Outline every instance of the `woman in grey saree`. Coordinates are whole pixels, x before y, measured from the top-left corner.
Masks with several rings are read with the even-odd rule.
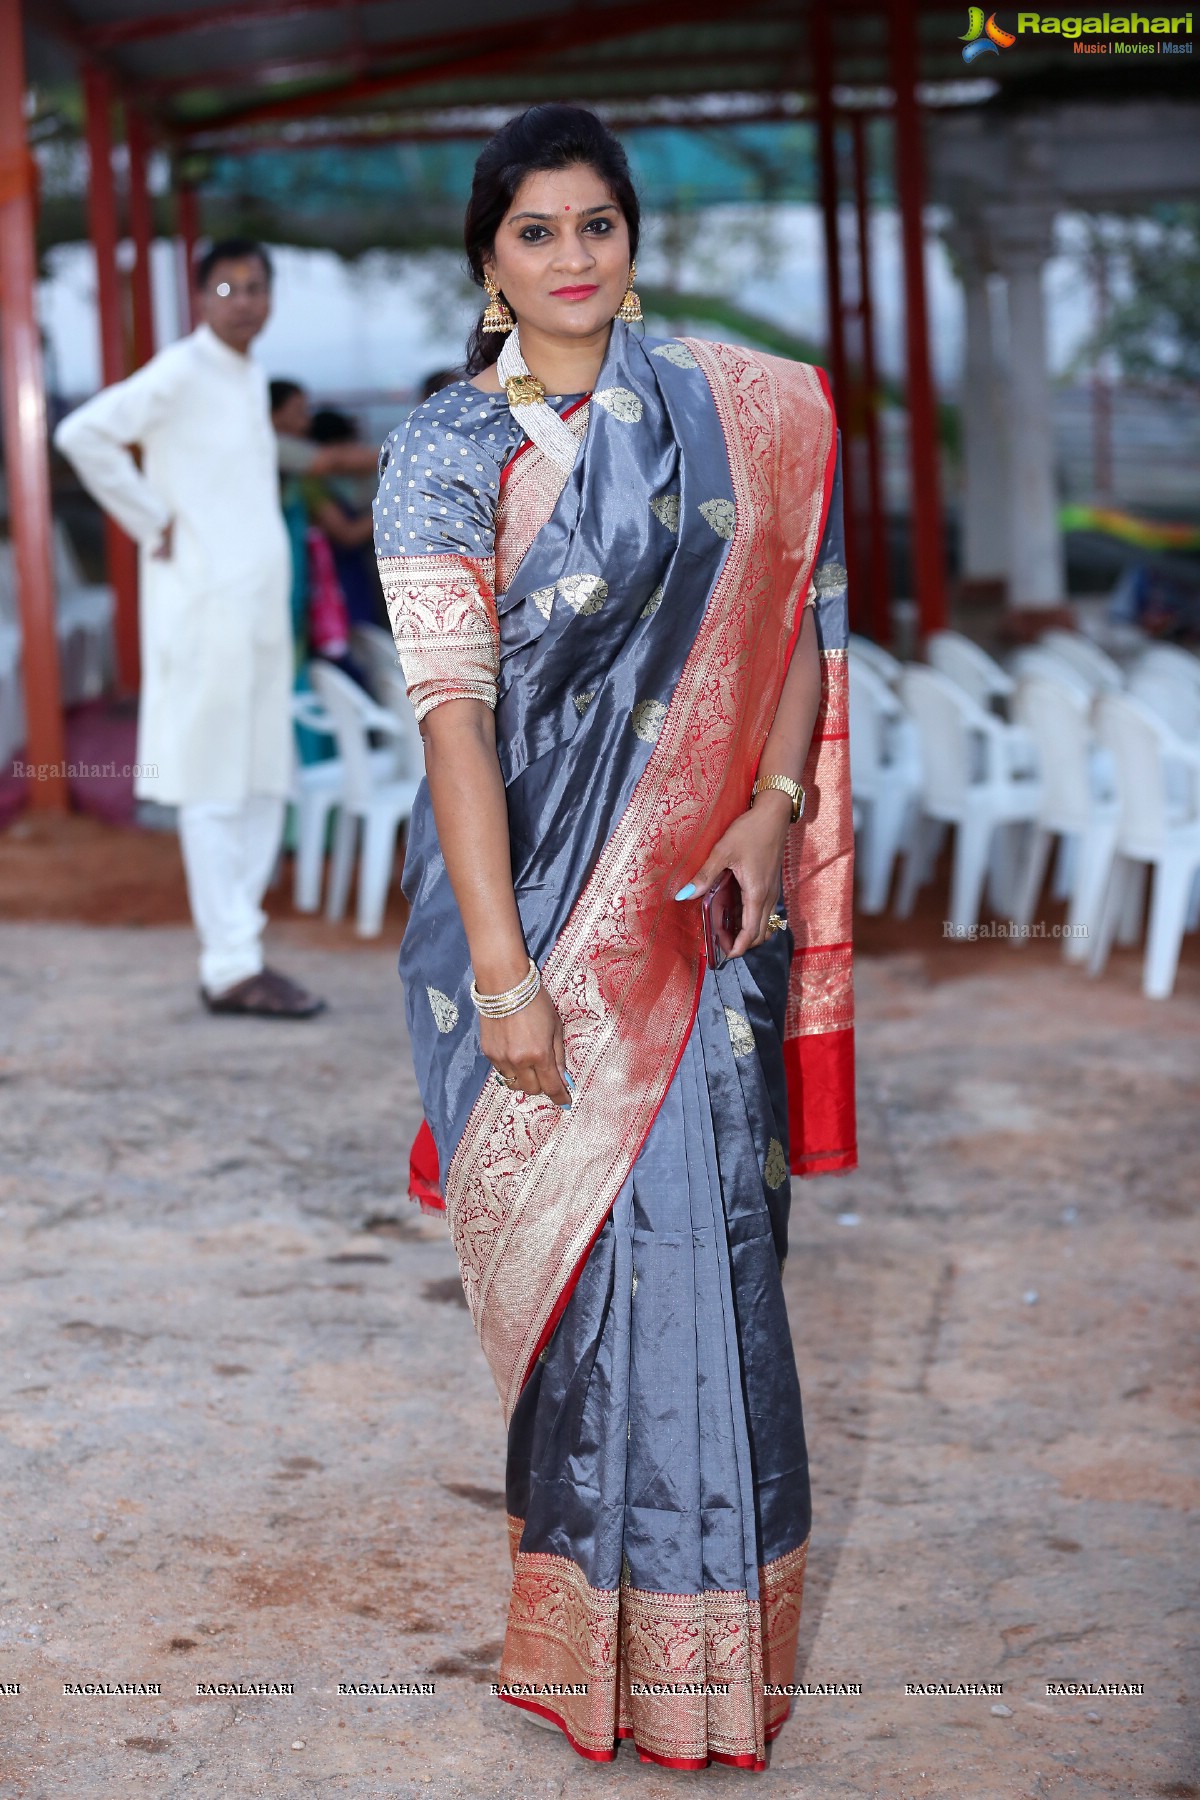
[[[716,1760],[758,1770],[789,1709],[811,1509],[801,1399],[782,1291],[790,1175],[848,1168],[855,1164],[849,914],[852,841],[846,755],[844,575],[837,538],[835,421],[820,371],[716,343],[640,337],[608,308],[588,392],[546,401],[573,441],[526,436],[511,390],[461,380],[419,407],[384,446],[375,538],[395,640],[432,760],[411,821],[403,885],[411,907],[400,964],[427,1126],[414,1150],[414,1192],[446,1208],[468,1302],[508,1420],[507,1500],[514,1574],[500,1696],[555,1722],[582,1756],[604,1762],[630,1736],[644,1759],[691,1770]],[[471,1002],[475,918],[460,818],[478,799],[447,781],[445,746],[457,711],[493,728],[519,929],[552,1007],[568,1087],[515,1080]],[[766,915],[745,927],[751,948],[715,970],[705,962],[699,895],[766,765],[801,628],[821,678],[815,730],[798,755],[807,797],[802,824],[780,828]],[[583,133],[537,163],[550,258],[592,255],[577,217],[597,182],[636,240],[636,220],[606,148],[587,151],[595,119],[572,108],[539,108],[515,125]],[[523,313],[505,278],[530,360],[555,346]]]

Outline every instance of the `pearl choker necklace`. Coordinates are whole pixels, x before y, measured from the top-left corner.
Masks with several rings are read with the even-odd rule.
[[[527,435],[552,461],[569,474],[574,465],[579,447],[577,439],[556,411],[546,402],[544,385],[529,371],[521,353],[518,328],[514,327],[506,339],[496,363],[497,373],[506,393],[511,412]]]

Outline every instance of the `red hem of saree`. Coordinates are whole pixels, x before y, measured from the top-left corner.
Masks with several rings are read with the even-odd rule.
[[[791,1679],[795,1663],[808,1541],[760,1566],[757,1599],[738,1589],[678,1594],[631,1588],[593,1589],[571,1557],[520,1551],[523,1521],[508,1517],[514,1572],[500,1681],[512,1688],[501,1696],[549,1717],[588,1760],[610,1761],[609,1746],[624,1737],[632,1738],[641,1757],[669,1767],[702,1768],[715,1760],[747,1768],[763,1768],[766,1745],[780,1732],[792,1709],[787,1699],[767,1695],[767,1685]],[[532,1696],[559,1681],[571,1698],[554,1710]]]
[[[572,1749],[585,1760],[596,1762],[609,1762],[615,1759],[616,1751],[591,1750],[583,1746],[573,1737],[560,1715],[540,1703],[509,1695],[499,1695],[502,1702],[522,1710],[535,1713],[555,1724],[562,1732]]]
[[[435,1142],[427,1121],[423,1120],[410,1148],[409,1167],[409,1199],[420,1204],[423,1211],[445,1213],[445,1201],[441,1190],[439,1160]]]
[[[858,1167],[854,1083],[854,1027],[849,1026],[835,1031],[785,1039],[783,1050],[789,1113],[789,1135],[792,1145],[791,1172],[800,1177],[848,1171]]]
[[[634,1739],[641,1763],[686,1771],[701,1771],[714,1763],[761,1772],[767,1768],[766,1760],[750,1756],[734,1756],[716,1752],[705,1758],[677,1758],[643,1750]]]

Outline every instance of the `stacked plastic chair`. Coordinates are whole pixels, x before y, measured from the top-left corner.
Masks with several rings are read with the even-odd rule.
[[[1141,699],[1129,694],[1105,693],[1095,703],[1096,736],[1112,758],[1118,813],[1112,874],[1089,964],[1092,974],[1103,970],[1120,920],[1138,896],[1143,870],[1152,870],[1152,890],[1143,975],[1143,991],[1148,998],[1167,998],[1173,990],[1184,931],[1200,925],[1200,748],[1184,743]]]
[[[1020,772],[1012,728],[979,706],[962,688],[935,669],[909,664],[900,679],[900,697],[918,732],[922,769],[920,820],[906,853],[897,911],[903,917],[911,915],[918,886],[926,879],[937,845],[949,826],[955,833],[949,924],[963,934],[977,923],[986,880],[995,910],[1007,913],[1011,904],[1016,868],[1013,828],[1035,819],[1040,802],[1040,781],[1033,773]]]
[[[861,911],[878,915],[886,906],[896,857],[909,841],[916,822],[921,786],[920,754],[916,734],[895,693],[879,673],[877,664],[857,651],[852,638],[849,656],[849,734],[852,789],[857,839],[855,864]]]
[[[409,817],[421,778],[421,770],[413,764],[407,728],[389,709],[382,707],[340,669],[318,659],[309,664],[309,677],[335,737],[344,774],[338,801],[326,915],[333,922],[344,915],[355,858],[361,835],[356,928],[360,937],[379,935],[393,872],[398,831]],[[381,775],[370,739],[377,732],[398,747],[390,772]]]

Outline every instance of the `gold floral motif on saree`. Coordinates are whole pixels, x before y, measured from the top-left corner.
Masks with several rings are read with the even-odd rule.
[[[688,344],[713,392],[727,445],[733,484],[733,537],[645,769],[543,967],[543,980],[564,1022],[568,1059],[576,1084],[571,1110],[486,1083],[470,1115],[445,1179],[447,1209],[468,1302],[507,1416],[644,1141],[692,1028],[703,969],[699,909],[675,906],[671,897],[737,814],[770,727],[820,539],[832,472],[834,445],[832,411],[815,369],[699,341]]]
[[[495,558],[470,558],[456,553],[381,557],[378,566],[391,627],[408,690],[418,721],[443,700],[473,698],[495,709],[499,666],[499,628],[495,597]]]
[[[750,1599],[744,1590],[678,1595],[641,1590],[624,1581],[618,1590],[593,1590],[570,1557],[519,1551],[523,1521],[508,1517],[514,1572],[501,1680],[509,1685],[586,1684],[586,1694],[556,1694],[551,1704],[576,1746],[596,1757],[611,1754],[616,1737],[633,1736],[638,1748],[666,1762],[698,1763],[711,1758],[757,1763],[788,1715],[789,1699],[763,1690],[792,1683],[796,1655],[808,1542],[759,1568],[759,1599]]]

